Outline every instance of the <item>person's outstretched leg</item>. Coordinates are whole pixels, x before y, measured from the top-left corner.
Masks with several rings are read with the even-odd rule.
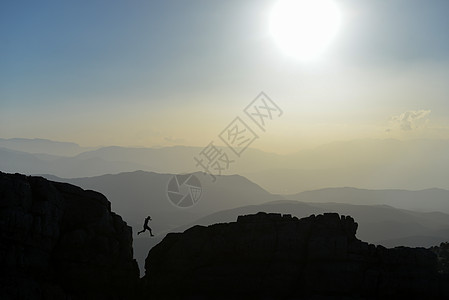
[[[137,233],[138,235],[144,232],[145,232],[145,227],[143,230]]]

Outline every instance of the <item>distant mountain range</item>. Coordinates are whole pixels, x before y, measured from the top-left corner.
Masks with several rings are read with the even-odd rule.
[[[388,139],[360,139],[358,140],[333,142],[308,150],[304,150],[284,157],[283,163],[272,167],[267,165],[266,170],[253,172],[249,171],[239,173],[259,184],[269,191],[285,194],[296,193],[302,191],[333,187],[351,186],[369,189],[399,189],[418,190],[437,187],[449,190],[449,154],[449,140],[428,140],[422,139],[403,141]]]
[[[69,142],[64,142],[54,141],[46,139],[34,139],[14,138],[8,139],[0,138],[0,148],[7,148],[7,149],[36,154],[46,154],[60,156],[73,156],[81,153],[87,151],[92,150],[94,148],[82,147],[75,143]]]
[[[193,173],[200,181],[202,188],[202,195],[199,202],[192,207],[183,209],[176,207],[170,203],[167,194],[167,183],[175,174],[163,174],[152,172],[137,171],[132,172],[92,177],[65,179],[50,175],[42,175],[50,180],[70,183],[84,188],[98,191],[102,193],[111,201],[113,209],[118,212],[131,225],[136,229],[141,227],[143,219],[148,215],[152,216],[154,221],[152,223],[155,232],[161,232],[193,221],[202,216],[221,210],[239,207],[243,205],[260,204],[269,201],[283,199],[283,196],[273,195],[244,177],[237,175],[218,176],[216,182],[212,182],[210,177],[201,172]]]
[[[76,174],[87,174],[87,176],[93,176],[111,173],[115,173],[138,170],[140,165],[124,162],[115,162],[107,161],[101,158],[80,159],[76,157],[70,157],[58,156],[47,154],[32,154],[4,148],[0,148],[0,169],[4,172],[14,173],[16,172],[30,175],[37,174],[54,174],[63,177],[69,177]]]
[[[94,176],[139,170],[163,173],[180,173],[202,171],[195,164],[194,157],[199,155],[203,148],[179,146],[156,148],[131,148],[111,146],[83,152],[73,156],[64,156],[45,153],[33,153],[24,151],[23,147],[13,147],[14,149],[4,147],[0,146],[0,170],[13,173],[18,172],[26,174],[52,174],[60,177],[71,178]],[[257,161],[271,162],[276,160],[277,155],[267,153],[253,149],[247,149],[247,158],[240,159],[236,167],[225,173],[233,174],[240,170],[255,170],[260,171],[263,167]]]
[[[351,204],[372,205],[387,204],[394,207],[399,208],[417,211],[428,212],[443,212],[449,214],[449,191],[442,189],[428,189],[416,191],[400,190],[396,189],[384,190],[371,190],[346,187],[344,188],[329,188],[303,192],[297,194],[284,196],[288,199],[306,202],[323,203],[330,202]]]
[[[413,140],[409,141],[364,139],[329,143],[316,148],[287,155],[269,153],[254,149],[247,149],[240,158],[229,155],[234,162],[230,166],[229,170],[222,174],[239,174],[246,177],[272,193],[289,194],[330,187],[350,186],[368,189],[396,189],[419,190],[431,188],[449,189],[449,140]],[[75,144],[38,140],[4,140],[0,141],[0,170],[7,172],[19,172],[27,174],[51,174],[66,178],[75,178],[140,170],[164,173],[177,173],[201,171],[195,164],[193,157],[198,156],[203,148],[197,147],[178,146],[158,148],[103,147],[98,149],[84,149]],[[65,156],[71,151],[77,155]],[[227,148],[220,149],[229,152]]]

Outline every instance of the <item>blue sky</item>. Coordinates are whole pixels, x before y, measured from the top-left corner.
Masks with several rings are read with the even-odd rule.
[[[278,126],[266,142],[296,136],[312,140],[311,136],[320,136],[319,142],[362,136],[351,129],[337,131],[331,136],[324,134],[326,126],[337,128],[367,127],[367,137],[385,137],[380,134],[393,125],[387,123],[406,111],[430,110],[429,119],[431,130],[420,132],[419,137],[446,137],[449,89],[444,83],[448,79],[449,33],[449,1],[392,0],[388,1],[347,0],[335,1],[343,12],[343,28],[323,60],[315,64],[303,64],[283,55],[268,34],[267,21],[270,10],[276,1],[4,1],[0,5],[0,137],[31,137],[67,140],[89,145],[110,144],[153,146],[163,144],[168,139],[189,141],[193,144],[201,144],[208,140],[262,90],[280,101],[287,115]],[[303,146],[286,142],[279,144],[290,149]],[[396,137],[417,137],[407,132],[398,132]],[[285,128],[291,128],[291,133],[285,133]]]

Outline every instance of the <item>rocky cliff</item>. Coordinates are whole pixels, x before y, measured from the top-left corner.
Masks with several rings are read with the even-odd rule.
[[[51,182],[40,177],[6,174],[0,173],[0,299],[128,299],[133,298],[139,278],[137,263],[133,258],[132,241],[132,230],[118,215],[111,211],[110,203],[102,194],[92,191],[86,191],[73,185]]]
[[[363,242],[356,238],[357,223],[351,218],[332,213],[299,219],[286,215],[259,213],[255,215],[240,216],[236,222],[205,227],[195,226],[182,233],[171,233],[149,252],[146,262],[146,274],[143,280],[144,291],[148,299],[322,299],[407,299],[444,299],[449,297],[449,281],[439,271],[437,257],[432,251],[421,248],[407,248],[403,247],[388,249]]]

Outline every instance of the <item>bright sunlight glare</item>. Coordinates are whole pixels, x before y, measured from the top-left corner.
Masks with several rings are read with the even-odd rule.
[[[341,14],[339,9],[335,3],[331,0],[280,0],[274,5],[270,18],[270,32],[277,44],[283,52],[302,61],[307,61],[316,59],[322,54],[336,35],[341,25]]]

